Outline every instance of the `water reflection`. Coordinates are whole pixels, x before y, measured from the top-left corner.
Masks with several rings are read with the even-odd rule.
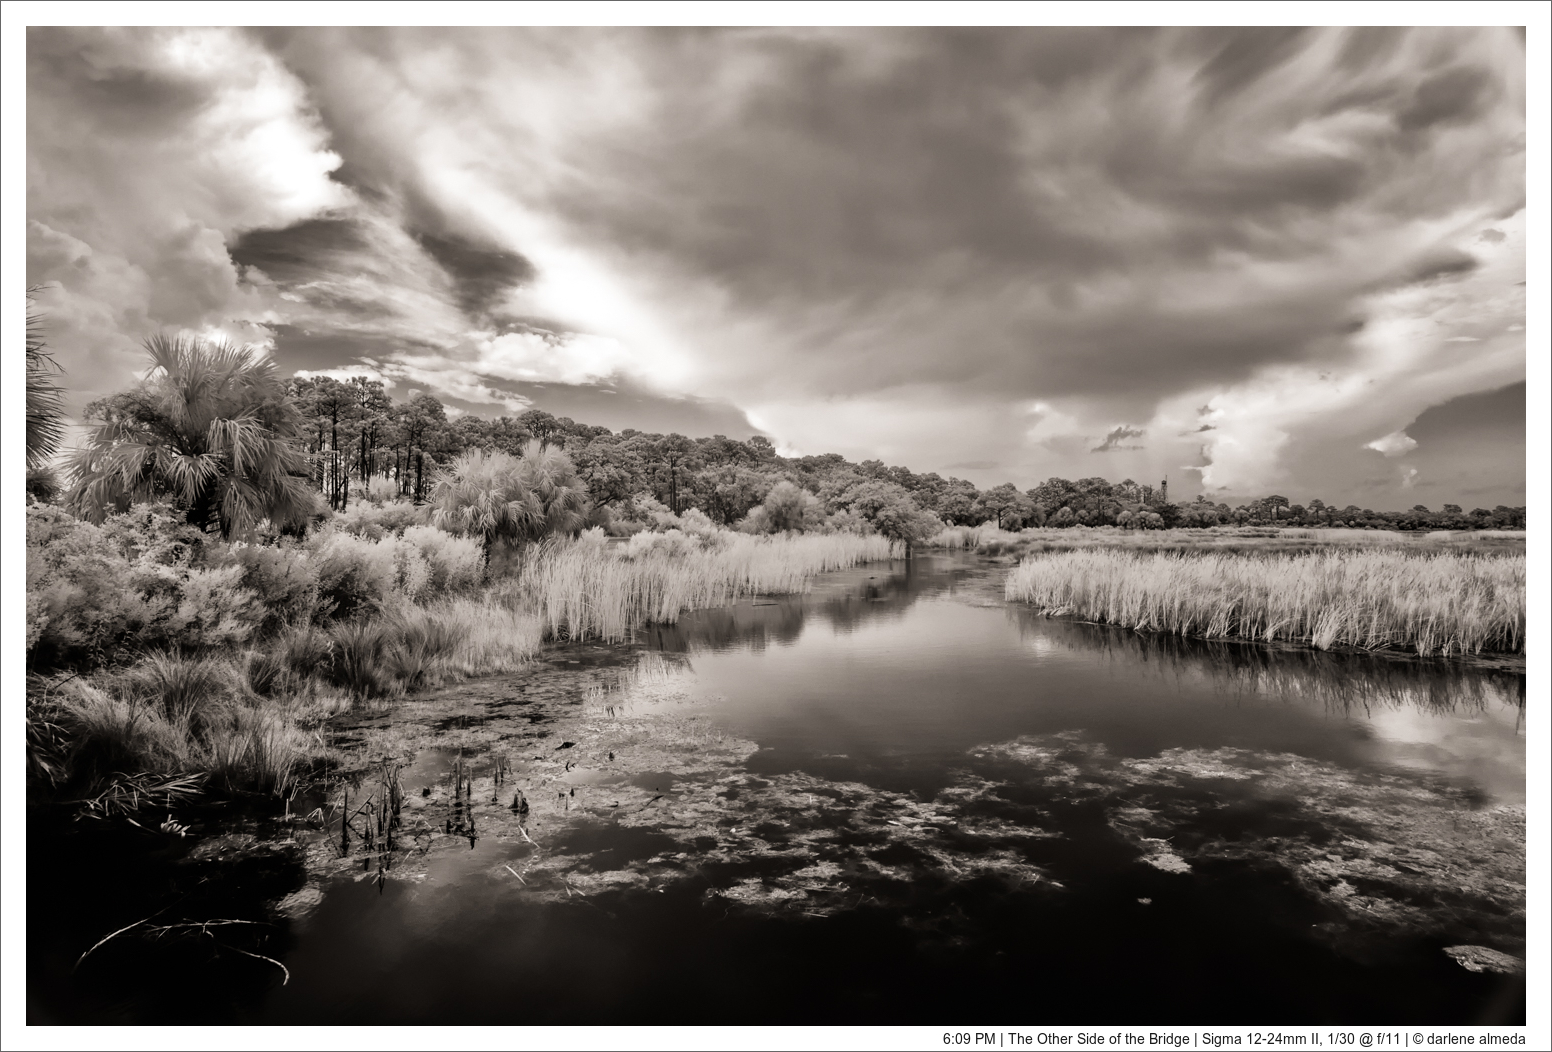
[[[1459,662],[1197,640],[1049,619],[1001,599],[1000,568],[960,556],[926,558],[830,576],[814,594],[766,599],[694,614],[649,634],[650,647],[691,658],[701,692],[721,698],[715,710],[731,731],[763,745],[750,766],[767,774],[795,770],[927,793],[940,789],[965,749],[1018,735],[1083,730],[1118,756],[1152,756],[1165,749],[1238,747],[1293,753],[1349,766],[1424,768],[1506,802],[1522,800],[1524,675],[1473,668]]]
[[[1226,696],[1255,695],[1293,697],[1316,702],[1336,714],[1372,716],[1387,708],[1414,707],[1439,714],[1512,705],[1523,718],[1526,676],[1436,659],[1422,660],[1403,655],[1323,652],[1309,649],[1223,641],[1209,641],[1081,623],[1053,622],[1029,608],[1010,605],[1007,612],[1024,642],[1038,650],[1054,645],[1101,654],[1107,661],[1150,668],[1161,676],[1194,677]]]

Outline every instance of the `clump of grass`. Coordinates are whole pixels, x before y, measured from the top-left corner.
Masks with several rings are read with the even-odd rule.
[[[350,691],[356,697],[366,699],[388,697],[402,692],[402,685],[387,665],[388,653],[395,641],[388,625],[381,621],[368,618],[359,618],[332,626],[329,633],[333,646],[328,672],[331,683]]]
[[[124,796],[115,786],[142,786],[160,779],[168,784],[209,780],[231,790],[282,791],[291,782],[298,764],[310,758],[314,750],[290,706],[248,704],[233,688],[237,670],[226,664],[222,693],[200,695],[197,705],[180,704],[180,691],[201,676],[215,676],[192,660],[181,677],[175,662],[150,660],[121,679],[117,689],[107,689],[82,680],[74,680],[55,693],[53,714],[69,739],[53,781],[75,787],[91,798]],[[167,684],[174,687],[161,697],[145,693],[145,683]]]
[[[988,528],[977,526],[949,526],[924,542],[924,547],[954,550],[974,550],[980,543],[983,535]],[[990,530],[996,530],[993,525]]]
[[[1423,655],[1523,651],[1525,619],[1525,556],[1494,556],[1374,549],[1263,556],[1079,551],[1027,558],[1007,577],[1006,598],[1091,621],[1200,637],[1300,642],[1324,649],[1336,646],[1412,649]]]
[[[333,654],[327,667],[330,681],[360,699],[384,699],[412,690],[437,686],[445,680],[514,670],[530,662],[542,645],[543,627],[537,615],[488,596],[477,599],[462,598],[438,601],[426,606],[405,605],[382,616],[338,624],[329,631]]]
[[[240,685],[238,670],[228,661],[211,655],[185,656],[175,652],[162,651],[149,654],[124,677],[129,690],[157,709],[170,723],[186,722],[196,727],[202,726],[210,708],[229,698]]]
[[[225,708],[205,736],[198,767],[227,788],[283,793],[292,781],[298,765],[310,756],[312,749],[308,738],[288,712],[238,705]]]
[[[444,669],[452,675],[467,676],[514,671],[529,663],[542,647],[543,625],[539,617],[533,613],[506,605],[488,597],[481,599],[452,599],[433,605],[428,612],[440,621],[456,643],[444,657]]]
[[[747,595],[792,593],[806,590],[814,574],[895,556],[900,547],[879,535],[836,534],[759,537],[730,533],[715,546],[690,548],[676,554],[652,548],[633,557],[597,545],[553,540],[532,546],[525,552],[514,598],[535,610],[552,638],[624,640],[642,623],[673,623],[685,610],[725,605]]]
[[[59,690],[58,721],[68,734],[71,745],[62,765],[61,783],[95,786],[111,781],[114,775],[145,773],[166,774],[193,769],[194,741],[186,721],[170,719],[157,706],[77,680]]]

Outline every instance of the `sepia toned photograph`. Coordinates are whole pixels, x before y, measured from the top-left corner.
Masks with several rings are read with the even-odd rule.
[[[517,1048],[524,1027],[920,1027],[934,1048],[999,1044],[1052,1027],[1278,1028],[1284,1044],[1340,1046],[1341,1026],[1523,1027],[1528,1023],[1527,774],[1544,744],[1526,556],[1545,509],[1527,496],[1527,419],[1544,442],[1544,400],[1527,363],[1527,262],[1546,252],[1546,189],[1528,178],[1525,27],[115,27],[51,25],[48,5],[32,5],[8,49],[9,196],[7,289],[6,346],[18,341],[25,285],[25,466],[16,382],[7,402],[8,980],[30,1031],[72,1026],[495,1026]],[[748,17],[715,4],[687,18]]]

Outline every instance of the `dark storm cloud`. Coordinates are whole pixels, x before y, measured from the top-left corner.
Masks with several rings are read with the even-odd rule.
[[[1208,55],[1194,78],[1201,88],[1200,101],[1209,106],[1233,96],[1295,56],[1308,36],[1309,30],[1295,27],[1265,27],[1261,28],[1226,28],[1198,30],[1191,34],[1193,49]]]
[[[1102,443],[1089,451],[1093,453],[1103,453],[1118,450],[1135,450],[1144,448],[1140,445],[1133,445],[1127,444],[1127,440],[1144,438],[1146,434],[1145,429],[1130,428],[1123,425],[1116,427],[1109,432]]]
[[[471,317],[478,318],[489,313],[507,290],[533,281],[536,272],[531,262],[518,253],[480,246],[455,234],[437,234],[416,232],[414,238],[437,262],[453,281],[459,303]]]
[[[1398,128],[1408,133],[1441,124],[1466,122],[1476,116],[1491,97],[1494,82],[1487,71],[1468,67],[1458,67],[1428,78],[1416,89],[1409,104],[1395,117]]]
[[[338,265],[341,259],[370,250],[357,220],[346,218],[317,218],[305,220],[281,229],[258,229],[243,232],[229,248],[231,259],[240,265],[257,267],[274,280],[288,284],[299,284],[312,279],[328,268]]]
[[[1520,382],[1491,391],[1462,396],[1429,408],[1405,429],[1424,449],[1430,444],[1443,445],[1472,436],[1498,431],[1523,436],[1526,422],[1526,404],[1527,384]]]

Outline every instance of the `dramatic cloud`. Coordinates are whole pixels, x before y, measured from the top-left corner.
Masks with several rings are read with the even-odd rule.
[[[282,365],[334,372],[358,364],[481,412],[565,404],[599,422],[672,416],[762,428],[789,452],[835,452],[966,474],[981,484],[1095,474],[1092,452],[1105,452],[1105,474],[1153,479],[1182,472],[1222,495],[1305,488],[1329,501],[1429,485],[1362,447],[1404,429],[1428,450],[1412,423],[1429,407],[1524,380],[1524,49],[1512,29],[1379,29],[519,30],[34,31],[29,35],[29,239],[38,278],[60,281],[57,309],[71,348],[99,363],[103,386],[134,364],[125,351],[149,328],[227,326],[271,343]]]
[[[123,386],[144,363],[135,345],[157,328],[217,329],[243,339],[267,341],[265,324],[282,318],[267,292],[244,281],[226,248],[242,229],[284,225],[351,201],[350,192],[328,176],[340,163],[307,100],[307,89],[262,46],[242,34],[221,30],[31,30],[28,34],[28,283],[50,285],[40,300],[48,314],[49,340],[63,366],[76,405]]]

